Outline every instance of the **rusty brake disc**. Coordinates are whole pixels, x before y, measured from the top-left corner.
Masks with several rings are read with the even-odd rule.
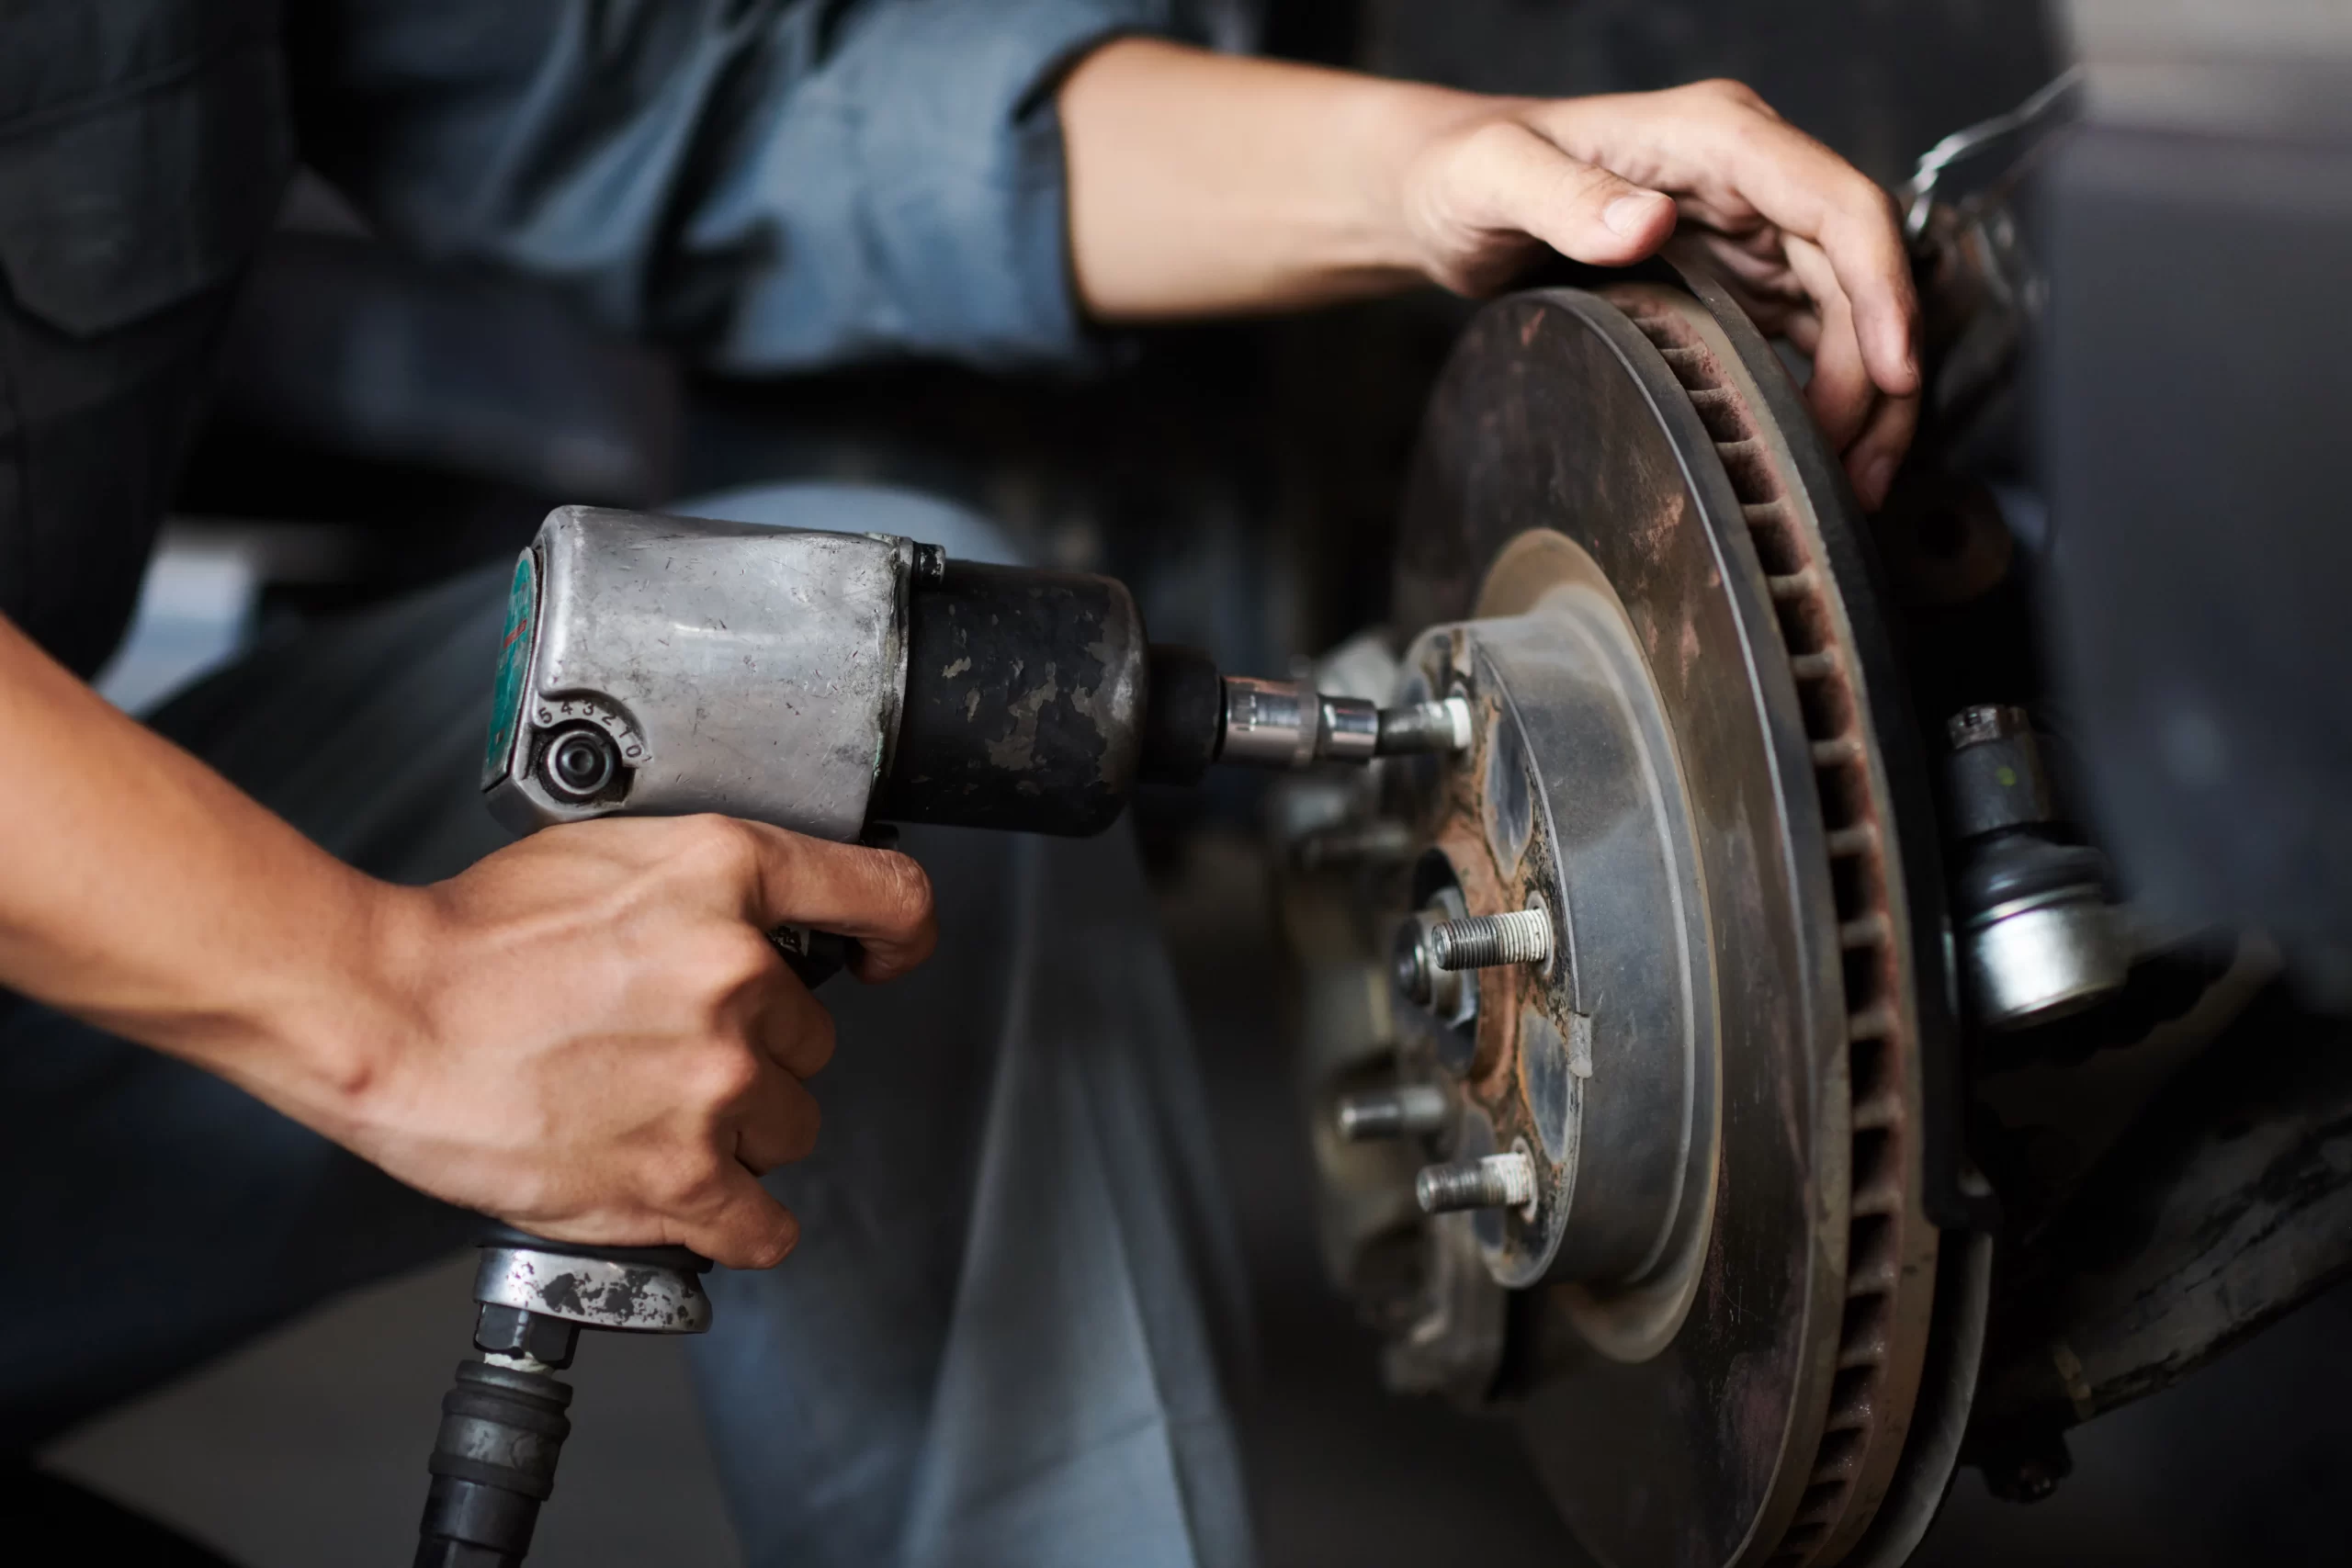
[[[1428,411],[1399,542],[1396,621],[1421,633],[1407,667],[1421,695],[1450,680],[1480,703],[1480,740],[1446,778],[1422,777],[1420,824],[1444,876],[1476,914],[1529,904],[1556,910],[1565,960],[1556,976],[1483,978],[1486,1017],[1448,1070],[1466,1109],[1463,1146],[1529,1148],[1546,1185],[1524,1212],[1478,1216],[1487,1269],[1517,1291],[1510,1381],[1526,1448],[1577,1538],[1605,1564],[1826,1564],[1852,1555],[1888,1495],[1939,1496],[1949,1454],[1912,1459],[1940,1472],[1898,1479],[1934,1318],[1939,1236],[1921,1208],[1920,986],[1939,986],[1938,907],[1906,881],[1904,836],[1935,830],[1918,770],[1888,764],[1889,748],[1917,745],[1871,595],[1852,504],[1781,367],[1719,289],[1695,279],[1527,292],[1489,306],[1458,344]],[[1497,822],[1518,769],[1522,750],[1534,829]]]

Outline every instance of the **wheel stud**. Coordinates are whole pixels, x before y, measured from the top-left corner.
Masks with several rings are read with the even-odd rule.
[[[1536,1197],[1536,1175],[1531,1156],[1516,1149],[1471,1161],[1428,1166],[1416,1178],[1415,1191],[1419,1207],[1428,1214],[1499,1207],[1532,1210]]]
[[[1449,1118],[1449,1107],[1445,1092],[1432,1085],[1406,1085],[1396,1089],[1345,1096],[1338,1103],[1336,1115],[1338,1134],[1344,1141],[1356,1142],[1430,1134],[1442,1129]]]
[[[1430,928],[1425,940],[1430,961],[1437,969],[1455,971],[1518,964],[1544,965],[1551,957],[1552,931],[1549,917],[1542,908],[1530,908],[1437,922]]]

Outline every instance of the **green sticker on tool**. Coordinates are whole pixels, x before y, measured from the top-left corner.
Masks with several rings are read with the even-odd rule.
[[[521,722],[534,637],[537,605],[537,577],[534,553],[526,548],[519,557],[510,586],[509,601],[494,686],[492,713],[484,758],[481,785],[487,791],[505,776]]]

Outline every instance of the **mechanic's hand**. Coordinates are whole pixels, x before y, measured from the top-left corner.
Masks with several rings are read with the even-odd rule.
[[[1458,293],[1485,294],[1508,286],[1543,243],[1590,265],[1623,265],[1658,251],[1681,221],[1765,332],[1783,333],[1815,360],[1808,398],[1866,509],[1882,503],[1916,425],[1920,378],[1916,352],[1918,311],[1894,207],[1883,190],[1826,148],[1787,124],[1745,85],[1717,80],[1656,93],[1559,100],[1493,100],[1442,130],[1408,164],[1401,199],[1428,276]]]
[[[426,1192],[554,1238],[616,1245],[683,1244],[733,1268],[771,1267],[795,1246],[797,1224],[756,1178],[810,1152],[819,1128],[818,1107],[802,1082],[828,1061],[835,1041],[831,1019],[763,934],[781,923],[803,924],[860,940],[859,977],[885,980],[919,964],[935,941],[931,889],[922,870],[905,855],[821,841],[761,825],[708,818],[598,820],[546,829],[427,889],[399,889],[384,923],[387,984],[409,1029],[368,1060],[327,1130],[358,1153]]]

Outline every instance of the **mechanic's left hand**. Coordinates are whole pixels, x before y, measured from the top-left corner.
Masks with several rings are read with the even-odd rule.
[[[1917,355],[1918,310],[1894,205],[1883,190],[1826,147],[1790,126],[1744,85],[1716,80],[1655,93],[1558,100],[1490,99],[1438,132],[1405,166],[1400,200],[1426,276],[1458,293],[1482,295],[1508,286],[1542,243],[1591,265],[1623,265],[1658,251],[1681,222],[1766,333],[1782,333],[1815,360],[1807,396],[1866,510],[1880,506],[1916,425],[1921,379]]]

